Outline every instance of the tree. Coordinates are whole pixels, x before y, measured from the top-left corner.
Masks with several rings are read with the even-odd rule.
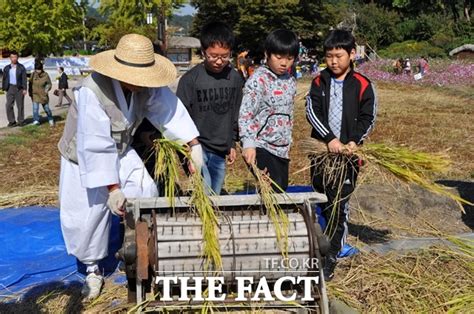
[[[372,3],[363,5],[357,10],[357,25],[356,36],[360,41],[369,43],[373,49],[382,48],[387,46],[394,42],[401,40],[400,34],[397,27],[400,21],[400,16],[394,11],[389,10]]]
[[[262,45],[267,34],[271,31],[278,28],[286,28],[295,31],[300,37],[309,47],[313,47],[319,43],[323,31],[327,30],[329,26],[322,18],[321,14],[323,10],[321,1],[302,0],[258,1],[244,1],[232,0],[228,1],[216,0],[192,0],[191,4],[196,7],[198,11],[194,18],[192,32],[194,36],[199,37],[202,26],[209,22],[216,21],[221,21],[232,27],[236,35],[238,48],[251,49],[252,54],[262,54]]]
[[[226,23],[229,27],[234,28],[240,19],[239,4],[238,0],[221,1],[209,0],[211,1],[199,0],[191,0],[190,4],[194,6],[198,10],[194,17],[191,32],[192,36],[199,37],[202,27],[206,24],[210,22],[219,21]]]
[[[166,16],[171,16],[173,9],[180,7],[185,0],[101,0],[98,12],[105,18],[107,22],[97,27],[92,35],[98,37],[101,44],[115,46],[123,35],[129,33],[138,33],[147,36],[152,40],[156,39],[157,18],[163,11]],[[147,25],[147,16],[148,12],[154,14],[153,23]]]
[[[28,0],[18,0],[12,1],[4,0],[0,0],[0,47],[4,47],[11,50],[30,52],[36,55],[46,55],[50,53],[56,53],[62,51],[62,45],[73,39],[81,31],[82,23],[80,6],[73,0],[37,0],[33,3]]]

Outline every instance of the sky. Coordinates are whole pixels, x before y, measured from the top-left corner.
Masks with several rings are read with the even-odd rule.
[[[184,4],[180,9],[175,11],[174,14],[179,15],[193,15],[196,13],[196,9],[189,4]],[[99,1],[92,1],[90,0],[88,1],[89,5],[90,5],[95,8],[98,8],[99,4]],[[77,3],[81,2],[79,1],[81,0],[76,0]]]
[[[186,4],[178,10],[175,11],[174,14],[179,15],[194,15],[196,13],[196,9],[190,5],[188,4]]]

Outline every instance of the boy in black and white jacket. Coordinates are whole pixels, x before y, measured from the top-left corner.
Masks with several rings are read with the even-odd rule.
[[[340,184],[336,184],[337,188],[324,183],[323,176],[323,170],[318,164],[318,160],[313,160],[311,170],[313,188],[317,191],[326,194],[329,202],[323,206],[322,215],[329,221],[331,214],[335,214],[335,230],[332,234],[330,250],[324,261],[324,276],[327,281],[332,279],[337,260],[337,255],[344,245],[348,231],[347,225],[349,211],[348,200],[355,187],[360,163],[358,157],[353,154],[373,129],[376,115],[377,102],[374,87],[366,77],[354,71],[352,64],[355,57],[355,40],[350,32],[343,30],[332,30],[324,41],[324,49],[327,66],[312,82],[310,92],[307,98],[306,112],[308,121],[313,127],[311,136],[325,143],[329,152],[340,154],[344,153],[351,156],[347,166],[347,171],[342,186],[342,190],[338,192]]]

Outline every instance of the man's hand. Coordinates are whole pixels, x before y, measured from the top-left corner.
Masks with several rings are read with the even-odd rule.
[[[242,154],[245,161],[248,165],[251,165],[255,163],[256,159],[256,148],[252,147],[244,148]]]
[[[228,165],[232,165],[234,163],[236,159],[236,155],[237,153],[235,148],[231,148],[229,154],[227,156],[227,163]]]
[[[342,153],[344,149],[344,145],[342,144],[338,138],[334,138],[334,139],[330,141],[327,145],[328,147],[328,151],[332,153]]]
[[[124,205],[125,207],[126,198],[120,188],[114,188],[116,189],[109,190],[109,197],[107,203],[107,205],[114,215],[121,216],[125,215],[124,214],[125,210]]]
[[[191,160],[188,161],[188,168],[190,172],[190,173],[194,174],[196,172],[200,173],[203,165],[203,152],[201,144],[194,144],[191,148],[191,152],[190,154]]]

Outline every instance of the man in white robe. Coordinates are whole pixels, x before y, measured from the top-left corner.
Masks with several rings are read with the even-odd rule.
[[[172,82],[176,76],[176,70],[169,60],[153,53],[153,47],[150,40],[140,35],[130,34],[122,37],[116,49],[101,53],[91,58],[90,65],[96,73],[85,79],[81,87],[74,92],[78,109],[71,107],[63,136],[59,144],[61,154],[60,193],[60,215],[62,231],[68,252],[87,266],[87,275],[82,292],[85,297],[91,299],[99,296],[103,283],[103,277],[98,267],[98,262],[107,256],[112,214],[123,215],[126,198],[149,197],[158,197],[156,184],[148,173],[141,159],[129,145],[134,131],[145,116],[167,138],[189,144],[193,161],[189,166],[191,172],[198,171],[202,163],[202,149],[196,138],[199,134],[185,107],[166,85]],[[116,124],[123,125],[123,132],[113,132]]]

